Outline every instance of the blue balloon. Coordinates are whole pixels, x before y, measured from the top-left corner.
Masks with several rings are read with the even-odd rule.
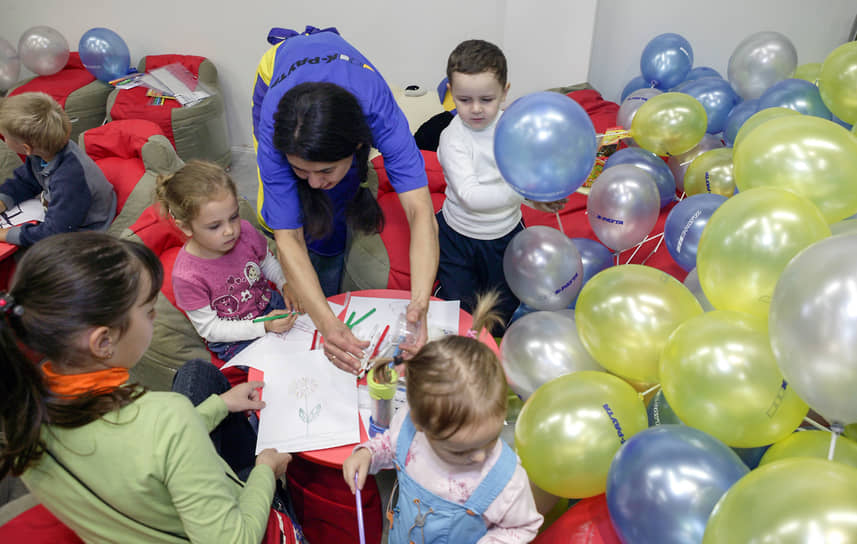
[[[759,99],[751,99],[739,103],[734,106],[727,117],[725,125],[723,129],[723,137],[727,147],[732,147],[735,139],[740,129],[749,117],[759,111]]]
[[[115,32],[107,28],[97,27],[85,32],[80,40],[78,48],[81,61],[85,68],[99,80],[107,82],[121,77],[130,73],[130,55],[128,47],[122,38]]]
[[[706,112],[708,121],[707,132],[713,134],[722,131],[729,113],[740,100],[728,81],[718,77],[706,77],[698,79],[687,81],[676,87],[676,91],[690,95],[702,104]]]
[[[648,172],[656,182],[660,198],[660,208],[664,207],[675,200],[676,186],[674,175],[665,161],[650,151],[637,147],[628,147],[615,152],[609,157],[604,166],[605,169],[622,164],[630,164]]]
[[[518,193],[534,201],[547,202],[559,200],[571,194],[583,184],[593,167],[597,149],[595,130],[587,113],[578,103],[565,95],[553,92],[536,92],[515,100],[501,116],[496,127],[494,143],[494,153],[499,170],[504,178]]]
[[[705,77],[711,77],[722,78],[721,74],[714,69],[706,66],[699,66],[691,69],[685,79],[687,81],[704,78]]]
[[[610,518],[622,541],[636,543],[681,544],[702,542],[707,521],[716,503],[734,483],[749,472],[748,468],[730,448],[715,438],[697,429],[681,425],[662,425],[646,429],[633,436],[620,448],[612,461],[608,472],[606,496]]]
[[[839,118],[835,115],[832,115],[832,121],[838,124],[847,130],[851,130],[853,127],[853,125],[846,122]]]
[[[583,268],[583,285],[597,273],[615,264],[614,256],[611,250],[598,241],[587,238],[572,238],[571,240],[578,251],[581,257]],[[576,305],[577,296],[569,307],[575,309]]]
[[[665,33],[655,37],[646,45],[641,55],[640,65],[642,77],[662,89],[668,89],[684,81],[693,64],[693,53],[692,48],[688,41],[679,34],[671,33]]]
[[[668,214],[664,226],[664,242],[671,256],[684,270],[689,271],[695,267],[699,241],[703,231],[712,214],[722,203],[726,201],[727,197],[717,194],[704,193],[690,196],[678,203]]]
[[[832,120],[832,114],[823,101],[816,85],[801,79],[786,79],[776,83],[767,89],[759,98],[759,110],[774,107],[782,107],[791,109],[803,114],[819,117],[828,120]]]
[[[620,103],[623,102],[628,95],[635,91],[643,88],[647,88],[651,87],[651,83],[647,81],[641,76],[636,76],[627,83],[623,89],[621,94]]]

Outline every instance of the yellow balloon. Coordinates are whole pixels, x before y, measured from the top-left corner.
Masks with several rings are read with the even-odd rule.
[[[820,94],[823,101],[833,114],[849,124],[857,124],[857,41],[851,41],[840,46],[833,50],[824,61],[821,68],[818,85]]]
[[[667,92],[650,98],[638,109],[631,123],[631,135],[640,147],[662,156],[677,155],[689,151],[699,143],[706,132],[708,120],[704,107],[699,101],[687,94],[675,92]]]
[[[765,453],[761,459],[759,465],[763,465],[788,458],[805,457],[823,459],[828,459],[829,449],[831,441],[832,432],[818,430],[796,432],[772,445]],[[857,468],[857,443],[840,435],[836,440],[834,452],[834,461]]]
[[[748,118],[742,125],[735,137],[733,144],[733,148],[737,150],[738,147],[745,137],[756,128],[766,122],[776,118],[802,115],[799,112],[785,107],[772,107],[760,110]]]
[[[715,308],[743,312],[767,319],[774,287],[788,262],[799,252],[813,243],[830,236],[830,229],[818,209],[805,198],[786,190],[769,187],[763,187],[740,192],[726,201],[713,213],[701,235],[697,252],[697,271],[703,292]]]
[[[735,146],[733,159],[735,180],[738,188],[742,192],[755,187],[777,187],[790,190],[807,198],[816,205],[829,223],[836,222],[857,213],[857,140],[841,126],[831,121],[808,115],[797,115],[773,119],[757,127]]]
[[[844,436],[857,441],[857,423],[852,424],[846,425],[844,432]]]
[[[688,196],[708,193],[731,197],[735,192],[736,187],[733,173],[732,148],[719,148],[704,152],[692,161],[685,174],[684,183],[684,191]]]
[[[596,361],[609,371],[633,381],[659,383],[658,359],[669,334],[682,322],[703,312],[701,305],[687,287],[665,272],[643,265],[628,264],[610,267],[593,276],[583,287],[576,302],[575,319],[581,341]]]
[[[857,469],[836,462],[814,459],[797,458],[784,460],[757,468],[736,482],[719,500],[707,523],[702,544],[768,543],[787,544],[827,543],[850,544],[857,542]]]
[[[822,63],[807,63],[797,66],[792,78],[802,79],[808,81],[814,84],[817,84],[817,80],[821,69]]]
[[[764,319],[737,312],[714,310],[684,322],[671,335],[664,348],[660,361],[661,384],[667,402],[682,422],[706,432],[733,447],[750,448],[767,445],[786,437],[798,427],[808,412],[808,407],[786,383],[774,357]]]
[[[531,481],[544,491],[560,497],[585,498],[605,492],[607,473],[613,457],[623,443],[633,435],[647,428],[648,421],[644,404],[633,387],[621,379],[604,372],[580,371],[555,378],[539,387],[525,403],[516,424],[515,435],[516,450]]]

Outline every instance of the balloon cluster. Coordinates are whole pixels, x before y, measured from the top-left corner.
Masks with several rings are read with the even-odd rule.
[[[857,50],[857,41],[835,48],[823,62],[798,66],[794,45],[780,32],[758,32],[739,43],[730,57],[726,79],[708,67],[694,67],[691,45],[676,33],[657,36],[643,50],[640,74],[626,85],[617,120],[628,132],[630,147],[615,152],[591,187],[586,206],[596,252],[575,243],[584,274],[571,312],[530,297],[527,314],[510,326],[501,344],[501,357],[511,388],[525,400],[515,428],[515,446],[534,484],[559,497],[588,498],[604,493],[612,528],[621,542],[713,543],[780,539],[786,533],[795,543],[857,534],[857,444],[851,440],[857,427],[857,334],[857,136]],[[614,264],[610,252],[630,249],[650,236],[661,208],[669,208],[662,237],[671,257],[689,273],[683,283],[649,266]],[[547,251],[553,244],[531,236],[515,260],[578,271]],[[564,274],[543,274],[511,262],[506,276],[521,275],[523,289],[546,293]],[[801,430],[811,409],[829,429]],[[645,395],[659,388],[646,411]]]
[[[40,25],[27,29],[20,37],[16,48],[5,39],[0,38],[0,91],[8,90],[18,82],[21,65],[37,75],[46,76],[56,74],[66,66],[70,56],[69,46],[65,37],[57,30],[48,26]],[[84,33],[78,46],[81,62],[96,78],[106,82],[115,79],[129,73],[130,57],[129,50],[123,39],[112,30],[105,28],[93,28]]]

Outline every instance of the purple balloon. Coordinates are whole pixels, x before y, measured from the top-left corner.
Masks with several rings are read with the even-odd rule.
[[[690,95],[699,101],[703,106],[706,112],[708,121],[707,132],[713,134],[722,131],[729,113],[740,100],[728,81],[718,77],[704,77],[704,78],[687,81],[679,86],[676,91]]]
[[[605,169],[622,164],[630,164],[644,170],[650,174],[655,181],[660,195],[660,208],[664,207],[676,199],[676,189],[675,178],[665,161],[650,151],[636,147],[629,147],[617,151],[609,157],[604,166]]]
[[[702,431],[688,426],[669,424],[648,428],[631,437],[617,452],[609,468],[606,489],[606,497],[611,521],[623,542],[671,544],[701,543],[709,516],[717,502],[735,482],[748,473],[749,469],[735,452],[722,442]]]
[[[832,114],[822,100],[818,88],[813,83],[800,79],[785,79],[774,84],[763,93],[759,99],[759,110],[774,107],[782,107],[794,110],[802,114],[815,116],[828,120],[832,120]]]
[[[664,242],[671,256],[684,270],[689,271],[696,267],[696,260],[699,241],[703,231],[713,213],[728,198],[718,194],[705,193],[690,196],[677,204],[668,214],[664,226]]]
[[[630,248],[643,241],[655,225],[658,217],[660,199],[656,183],[648,172],[629,164],[623,164],[603,170],[592,186],[587,201],[587,215],[589,223],[598,239],[607,247],[620,251]]]
[[[642,77],[661,88],[671,88],[684,80],[689,72],[693,64],[693,51],[689,42],[679,34],[671,33],[665,33],[655,37],[646,45],[641,55],[640,65]]]

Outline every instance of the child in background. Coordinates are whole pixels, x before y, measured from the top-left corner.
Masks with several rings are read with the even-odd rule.
[[[448,300],[461,300],[462,309],[472,313],[475,302],[475,293],[496,290],[501,296],[498,310],[503,323],[507,323],[519,303],[506,282],[502,266],[505,249],[513,237],[523,229],[520,206],[525,202],[533,208],[553,213],[565,205],[566,199],[549,203],[527,201],[504,180],[496,164],[493,148],[495,129],[509,88],[506,58],[498,47],[483,40],[468,40],[458,45],[449,56],[447,67],[448,85],[458,113],[441,133],[437,153],[447,184],[444,203],[438,215],[440,256],[437,278],[441,287],[438,296]],[[492,331],[496,336],[502,334],[502,325]]]
[[[97,165],[70,139],[71,123],[66,113],[58,103],[47,94],[34,92],[0,99],[0,133],[11,150],[26,157],[25,163],[14,171],[13,176],[0,186],[0,213],[24,201],[41,196],[42,202],[46,209],[43,223],[30,223],[0,230],[0,241],[26,247],[53,234],[86,230],[106,230],[116,216],[117,197],[113,188]]]
[[[474,317],[474,328],[465,336],[450,336],[428,343],[406,364],[408,408],[397,411],[388,430],[356,448],[343,465],[343,477],[353,491],[364,484],[367,474],[395,467],[398,475],[399,495],[391,523],[389,538],[391,544],[414,542],[485,543],[489,542],[518,543],[529,542],[535,537],[543,519],[536,509],[528,478],[515,453],[499,438],[506,414],[507,388],[504,372],[495,354],[477,339],[478,331],[498,318],[488,310],[497,302],[495,294],[479,300]]]
[[[290,295],[280,264],[268,248],[266,240],[249,222],[240,218],[235,183],[218,164],[200,161],[191,161],[173,175],[159,178],[156,189],[163,211],[171,215],[188,240],[177,256],[173,268],[172,279],[177,305],[185,312],[199,334],[208,344],[208,348],[222,360],[227,361],[257,338],[269,332],[287,332],[295,322],[299,308],[295,297]],[[282,315],[295,312],[284,318],[253,323],[256,317]],[[283,296],[269,285],[269,280],[282,290]]]
[[[259,544],[269,524],[276,479],[284,474],[291,455],[268,448],[259,454],[244,483],[217,453],[207,433],[230,413],[263,408],[255,390],[262,382],[243,383],[221,395],[212,395],[195,409],[185,396],[168,392],[149,392],[135,384],[127,384],[129,372],[149,345],[152,335],[155,303],[163,275],[159,261],[145,246],[101,233],[85,232],[52,236],[32,246],[21,259],[9,292],[0,294],[0,398],[4,399],[0,409],[0,478],[17,474],[39,501],[86,542],[240,542]],[[48,358],[40,365],[23,353],[20,346]]]

